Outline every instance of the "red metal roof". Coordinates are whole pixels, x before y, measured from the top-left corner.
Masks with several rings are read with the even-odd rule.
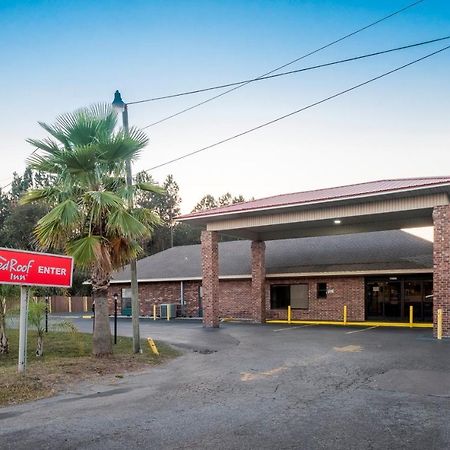
[[[198,218],[223,214],[243,212],[260,209],[299,205],[337,199],[353,198],[390,192],[411,190],[411,189],[431,187],[450,183],[450,176],[445,176],[441,177],[431,177],[399,179],[375,181],[350,185],[286,194],[278,195],[255,200],[233,204],[229,206],[214,208],[209,210],[192,213],[180,216],[179,219]]]

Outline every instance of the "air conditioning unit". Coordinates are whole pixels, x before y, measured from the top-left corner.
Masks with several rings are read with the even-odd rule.
[[[176,318],[176,304],[161,304],[160,307],[160,318],[163,319],[167,319],[167,318],[169,314],[169,318]]]

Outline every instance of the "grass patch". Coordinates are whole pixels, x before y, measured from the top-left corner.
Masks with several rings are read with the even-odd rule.
[[[132,354],[132,338],[118,337],[117,345],[113,345],[113,356],[106,358],[96,358],[91,356],[92,342],[92,335],[78,332],[59,332],[51,331],[44,336],[44,356],[40,358],[35,357],[35,350],[37,337],[35,332],[29,330],[28,335],[27,360],[27,370],[25,375],[17,374],[18,348],[18,330],[9,329],[8,334],[11,352],[7,355],[0,355],[0,406],[4,406],[47,397],[60,391],[68,385],[81,381],[94,379],[107,375],[122,379],[124,373],[144,369],[178,356],[179,352],[166,344],[160,342],[156,343],[161,356],[154,355],[150,350],[146,341],[142,340],[143,354]]]

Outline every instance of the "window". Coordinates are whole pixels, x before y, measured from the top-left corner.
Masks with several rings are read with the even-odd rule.
[[[295,284],[293,285],[271,285],[271,309],[286,309],[289,305],[295,309],[309,309],[309,290],[307,284]]]
[[[271,309],[286,309],[290,304],[290,285],[271,285]]]
[[[327,283],[317,283],[317,298],[320,299],[326,299],[327,297]]]

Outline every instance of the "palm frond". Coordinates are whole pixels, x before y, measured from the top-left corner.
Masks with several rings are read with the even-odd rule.
[[[99,157],[107,163],[112,162],[116,163],[118,161],[124,162],[128,160],[132,160],[138,157],[140,152],[148,143],[148,139],[142,131],[141,133],[135,132],[133,128],[129,133],[133,132],[133,135],[129,134],[126,134],[122,131],[114,135],[110,135],[99,139],[97,144]]]
[[[30,139],[26,139],[26,142],[30,144],[36,148],[37,149],[45,151],[46,153],[53,154],[51,155],[60,153],[61,150],[58,144],[54,141],[52,139],[46,138],[39,140],[28,138]]]
[[[70,113],[63,114],[57,118],[54,128],[61,135],[62,135],[71,146],[84,146],[92,143],[100,136],[107,136],[112,134],[117,121],[117,117],[110,105],[104,104],[99,104],[86,108],[82,108]]]
[[[30,169],[43,173],[53,174],[52,175],[61,173],[62,169],[59,159],[54,155],[51,156],[47,155],[44,156],[36,153],[33,153],[27,160],[28,166]]]
[[[111,268],[111,263],[109,255],[102,244],[104,239],[100,236],[91,235],[70,241],[67,243],[66,248],[67,253],[74,258],[75,263],[80,267],[87,269],[95,266],[99,266],[106,271]]]
[[[84,203],[86,204],[90,213],[92,220],[96,223],[101,223],[105,216],[107,216],[112,211],[118,209],[125,209],[125,205],[123,199],[112,192],[108,191],[87,191],[83,196]]]
[[[163,195],[166,193],[165,189],[160,186],[159,185],[145,182],[139,182],[135,184],[135,186],[138,190],[142,190],[148,192],[154,193],[159,195]]]
[[[59,141],[66,149],[70,149],[70,143],[66,135],[63,129],[62,131],[58,125],[59,124],[54,125],[50,125],[43,122],[38,122],[41,127]]]
[[[133,211],[133,216],[140,222],[145,225],[150,233],[155,229],[155,227],[162,224],[162,221],[158,214],[148,208],[135,208]]]
[[[111,252],[111,262],[114,269],[119,269],[128,264],[131,260],[135,258],[142,252],[142,248],[134,241],[131,241],[119,236],[110,240]]]
[[[124,238],[132,240],[148,236],[149,232],[146,226],[127,211],[123,209],[113,211],[108,217],[107,226],[108,234],[115,236],[123,236]]]
[[[58,159],[58,162],[60,166],[64,167],[67,172],[74,174],[81,174],[92,173],[96,168],[97,159],[96,161],[95,147],[91,144],[87,144],[74,147],[71,151],[66,151],[62,153]]]
[[[80,217],[77,204],[71,199],[67,199],[55,207],[38,221],[35,231],[36,237],[40,245],[44,248],[62,248],[65,242],[79,223]]]
[[[47,187],[45,188],[33,189],[26,192],[19,200],[19,204],[23,205],[31,203],[37,201],[54,199],[59,193],[60,195],[60,190],[54,187]]]

